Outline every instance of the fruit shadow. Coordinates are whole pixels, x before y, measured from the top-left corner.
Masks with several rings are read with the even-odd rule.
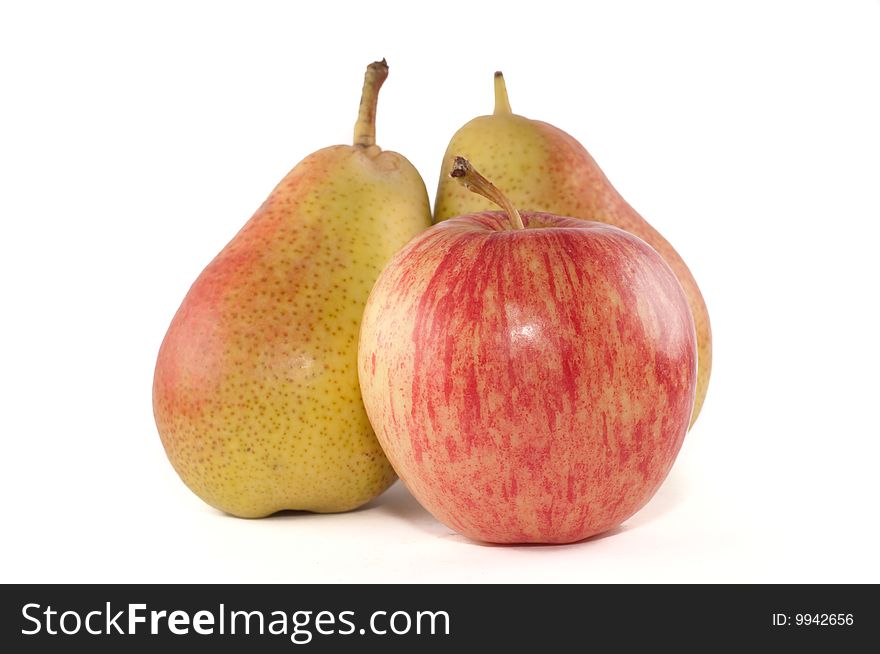
[[[647,505],[623,524],[605,532],[573,543],[559,544],[532,543],[510,544],[488,543],[471,539],[455,533],[438,521],[418,503],[403,483],[399,481],[381,496],[373,500],[359,510],[373,510],[404,521],[433,536],[454,542],[476,547],[534,550],[549,549],[557,550],[589,545],[640,527],[660,518],[674,509],[686,497],[686,484],[684,478],[673,471]]]
[[[305,510],[298,510],[284,509],[268,515],[253,518],[241,517],[226,513],[217,509],[211,509],[220,517],[234,521],[243,520],[247,521],[251,520],[261,522],[288,519],[295,519],[299,520],[310,519],[320,519],[323,517],[335,516],[358,513],[369,510],[371,504],[369,503],[354,509],[340,512],[332,512],[324,513]]]
[[[443,524],[438,521],[425,509],[421,506],[402,481],[398,480],[387,491],[364,506],[363,510],[371,510],[402,521],[434,536],[444,536],[450,531]]]
[[[305,510],[298,510],[284,509],[268,515],[254,518],[244,518],[227,513],[215,508],[206,507],[206,509],[214,512],[217,516],[234,521],[242,520],[269,521],[292,519],[301,520],[360,513],[370,511],[385,513],[413,524],[424,526],[432,524],[439,524],[417,501],[409,492],[401,481],[397,480],[388,490],[378,497],[363,505],[354,509],[340,512],[323,513]]]

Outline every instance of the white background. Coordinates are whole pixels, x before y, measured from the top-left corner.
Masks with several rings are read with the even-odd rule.
[[[322,2],[4,3],[0,16],[0,297],[1,581],[14,581],[444,581],[795,581],[880,581],[878,516],[880,273],[880,5],[876,2],[587,3],[563,2]],[[492,72],[504,69],[514,111],[564,127],[586,145],[624,195],[678,248],[698,278],[713,317],[716,362],[705,408],[665,485],[645,509],[608,537],[565,547],[490,547],[457,537],[420,508],[400,484],[359,512],[337,516],[285,515],[258,521],[233,519],[210,509],[186,489],[167,462],[151,417],[151,383],[155,356],[168,323],[192,281],[296,162],[317,148],[350,140],[365,64],[384,55],[392,68],[379,105],[378,143],[405,154],[420,170],[433,197],[444,147],[460,124],[492,109]]]

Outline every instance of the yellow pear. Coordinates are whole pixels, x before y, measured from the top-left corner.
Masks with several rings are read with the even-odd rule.
[[[455,156],[465,157],[502,188],[511,202],[521,210],[540,211],[615,225],[641,238],[660,254],[676,275],[686,294],[695,324],[698,349],[698,370],[696,400],[691,418],[691,426],[700,412],[706,395],[712,364],[712,335],[707,308],[693,275],[671,244],[622,198],[584,147],[569,134],[547,123],[517,115],[512,112],[503,76],[500,72],[495,74],[495,109],[492,115],[477,117],[466,124],[454,135],[445,154],[441,171],[451,170]],[[490,201],[467,190],[447,175],[441,174],[435,205],[434,221],[438,222],[456,216],[494,209]]]
[[[160,349],[154,377],[153,402],[155,419],[167,456],[184,483],[208,504],[238,517],[263,517],[283,509],[336,512],[357,508],[384,491],[396,477],[377,441],[362,404],[357,377],[357,341],[362,313],[372,285],[385,264],[400,247],[431,224],[430,208],[425,186],[417,170],[401,154],[381,150],[375,143],[375,115],[378,93],[389,71],[384,60],[368,66],[353,144],[327,147],[305,158],[282,180],[250,220],[196,279],[173,319]]]

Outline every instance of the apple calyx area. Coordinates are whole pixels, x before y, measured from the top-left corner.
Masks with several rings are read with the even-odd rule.
[[[493,184],[475,169],[468,160],[460,156],[456,156],[454,160],[450,175],[470,191],[482,196],[501,207],[508,215],[510,219],[511,229],[525,229],[521,215],[506,196]]]
[[[388,75],[389,68],[385,59],[369,64],[365,73],[364,82],[357,120],[354,129],[353,145],[367,148],[376,148],[376,130],[375,125],[379,91]]]

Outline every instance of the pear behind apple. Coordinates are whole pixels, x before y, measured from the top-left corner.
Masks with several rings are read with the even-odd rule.
[[[457,154],[467,158],[504,191],[510,201],[521,210],[541,211],[614,225],[636,235],[654,248],[672,269],[685,291],[696,328],[699,355],[697,393],[691,424],[698,418],[706,395],[712,366],[712,337],[708,311],[699,287],[685,262],[668,241],[641,216],[616,190],[590,154],[575,138],[553,125],[512,113],[503,75],[495,73],[495,109],[493,114],[475,118],[462,127],[452,138],[443,160],[441,171],[449,171]],[[443,172],[440,179],[435,204],[434,220],[439,222],[455,216],[494,209],[492,203],[458,185]]]

